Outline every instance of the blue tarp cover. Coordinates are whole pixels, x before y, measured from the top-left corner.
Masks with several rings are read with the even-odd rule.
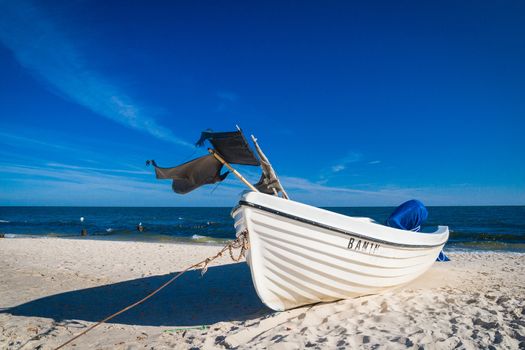
[[[405,230],[416,231],[420,231],[421,226],[428,217],[428,212],[425,206],[419,200],[410,200],[398,206],[386,221],[386,225],[392,227]],[[442,250],[436,260],[442,262],[451,261]]]
[[[416,231],[420,230],[421,226],[428,216],[428,212],[425,206],[420,201],[416,200],[410,200],[397,207],[396,209],[390,216],[386,221],[386,225],[392,227],[405,230]]]

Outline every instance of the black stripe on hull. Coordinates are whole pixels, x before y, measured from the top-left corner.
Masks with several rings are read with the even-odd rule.
[[[361,239],[376,242],[382,244],[399,247],[410,248],[431,248],[435,247],[442,246],[446,243],[446,239],[444,242],[438,244],[420,245],[422,244],[417,245],[405,244],[387,241],[378,239],[373,237],[367,236],[354,232],[345,230],[297,216],[279,211],[274,209],[263,206],[242,200],[239,202],[239,206],[246,206],[250,207],[271,213],[275,215],[283,217],[325,229]],[[232,213],[236,211],[239,208],[237,207],[232,210]]]

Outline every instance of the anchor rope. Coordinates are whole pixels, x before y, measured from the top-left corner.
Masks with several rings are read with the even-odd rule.
[[[98,326],[129,310],[134,307],[144,302],[166,287],[188,271],[195,269],[202,268],[201,275],[202,276],[207,272],[208,266],[211,262],[222,256],[224,252],[228,250],[232,260],[236,262],[240,261],[244,256],[249,247],[248,235],[248,231],[244,230],[238,235],[236,239],[225,245],[216,255],[207,258],[186,268],[178,273],[173,277],[156,289],[141,299],[110,315],[101,320],[57,347],[54,350],[58,350],[69,344],[80,337],[84,335]],[[237,249],[241,250],[237,258],[234,258],[233,251]]]

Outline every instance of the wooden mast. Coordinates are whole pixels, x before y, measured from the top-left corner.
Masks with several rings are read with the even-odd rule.
[[[223,164],[236,176],[253,191],[256,192],[260,192],[249,182],[236,170],[228,163],[223,159],[221,155],[214,150],[210,148],[208,148],[208,152],[214,156],[217,160]]]

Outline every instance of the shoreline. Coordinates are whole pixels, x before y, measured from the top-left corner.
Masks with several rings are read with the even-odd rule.
[[[201,245],[222,247],[229,241],[233,240],[235,238],[216,238],[208,236],[201,236],[194,238],[192,236],[188,237],[162,236],[166,239],[158,239],[154,237],[150,237],[144,236],[149,239],[145,239],[141,240],[136,234],[130,237],[123,235],[91,235],[83,236],[79,234],[73,235],[48,235],[26,234],[22,234],[2,233],[0,239],[47,239],[70,240],[91,241],[114,242],[121,242],[161,244],[182,244],[202,246]],[[204,241],[207,239],[210,239],[214,241]]]
[[[205,246],[212,246],[221,247],[235,238],[217,238],[209,236],[198,235],[198,237],[190,236],[189,237],[179,236],[159,235],[154,237],[150,237],[146,234],[142,235],[133,233],[128,235],[93,235],[81,236],[80,234],[70,235],[52,235],[22,234],[2,233],[0,239],[58,239],[87,241],[120,242],[130,242],[160,244],[167,244]],[[459,242],[446,243],[444,250],[446,254],[477,253],[484,253],[489,254],[493,253],[514,254],[525,254],[525,243],[514,243],[491,241],[480,241],[476,242]]]
[[[76,349],[95,348],[99,349],[158,348],[166,347],[215,349],[236,346],[242,349],[267,347],[289,349],[309,347],[316,348],[429,348],[520,348],[525,348],[525,279],[522,272],[525,265],[525,254],[512,252],[447,252],[453,261],[445,263],[435,263],[429,271],[408,285],[382,294],[304,307],[280,313],[273,312],[262,304],[254,291],[248,266],[244,263],[232,263],[227,255],[212,265],[202,279],[198,270],[190,272],[148,301],[104,324],[76,341]],[[100,319],[141,298],[169,279],[171,274],[215,253],[221,246],[202,244],[49,238],[0,239],[0,245],[3,282],[0,286],[0,347],[6,349],[31,348],[52,349]]]

